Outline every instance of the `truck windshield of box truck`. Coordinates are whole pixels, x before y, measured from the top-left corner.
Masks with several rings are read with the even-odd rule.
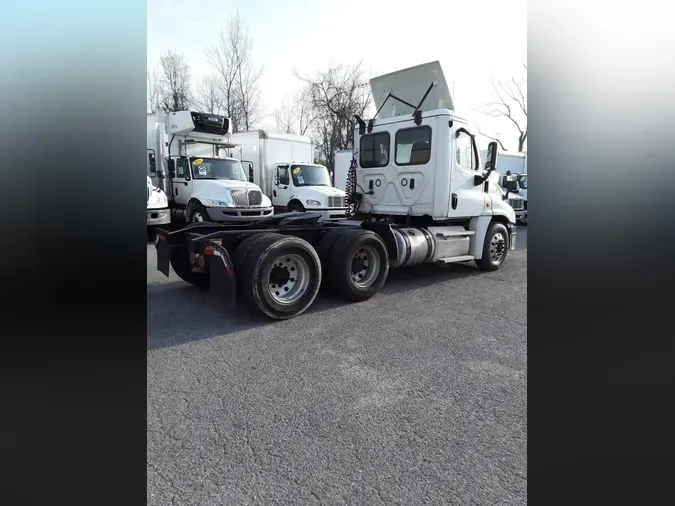
[[[331,180],[327,168],[322,166],[308,165],[297,165],[293,164],[291,167],[291,171],[294,187],[313,186],[324,186],[331,187]]]
[[[224,180],[246,181],[248,180],[240,161],[236,160],[198,157],[191,157],[190,160],[192,167],[192,174],[195,179]]]

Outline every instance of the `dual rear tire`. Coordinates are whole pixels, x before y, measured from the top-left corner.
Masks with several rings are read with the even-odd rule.
[[[306,241],[298,237],[272,233],[256,234],[244,240],[235,251],[233,258],[239,294],[248,307],[270,318],[280,320],[292,318],[306,311],[315,299],[322,284],[332,294],[346,301],[358,302],[370,299],[381,289],[388,275],[389,265],[386,247],[380,238],[372,232],[360,229],[334,229],[325,234],[316,250]]]

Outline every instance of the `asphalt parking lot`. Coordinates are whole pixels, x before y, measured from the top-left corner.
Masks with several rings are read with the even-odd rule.
[[[441,267],[426,265],[391,272],[385,288],[374,299],[358,304],[345,304],[322,296],[307,313],[289,321],[273,322],[251,315],[243,308],[224,308],[216,298],[185,283],[172,273],[169,280],[156,270],[154,246],[148,244],[147,269],[148,505],[326,504],[526,504],[527,494],[527,228],[518,226],[517,245],[498,272],[486,273],[465,265]]]

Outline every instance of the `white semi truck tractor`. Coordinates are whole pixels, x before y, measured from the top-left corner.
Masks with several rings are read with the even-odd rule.
[[[150,176],[154,185],[163,190],[167,197],[174,217],[178,215],[188,222],[226,222],[241,221],[246,222],[274,215],[271,200],[264,195],[259,187],[249,181],[240,160],[226,155],[237,146],[231,143],[231,123],[229,118],[223,116],[190,111],[158,112],[148,114],[147,135],[148,150],[154,150],[157,163],[154,173]]]
[[[233,153],[239,153],[243,165],[249,176],[249,181],[259,185],[265,195],[270,198],[276,212],[302,212],[309,211],[321,214],[322,219],[337,219],[346,217],[345,194],[343,190],[333,187],[328,170],[325,166],[313,162],[314,156],[313,146],[310,138],[305,136],[268,132],[260,130],[232,134],[231,142],[237,145]]]
[[[371,120],[355,117],[354,148],[346,184],[349,221],[319,221],[322,215],[312,212],[284,213],[243,224],[195,223],[174,232],[158,230],[156,243],[159,270],[168,276],[170,266],[184,280],[232,301],[240,299],[250,308],[272,319],[288,319],[301,314],[312,304],[322,283],[331,294],[349,301],[364,301],[376,295],[385,283],[390,269],[407,267],[423,263],[446,264],[471,262],[483,271],[498,270],[516,244],[515,211],[503,200],[501,188],[491,175],[496,167],[498,154],[497,143],[490,144],[486,161],[481,160],[474,132],[463,118],[457,115],[440,63],[433,62],[371,79],[370,86],[378,111]]]

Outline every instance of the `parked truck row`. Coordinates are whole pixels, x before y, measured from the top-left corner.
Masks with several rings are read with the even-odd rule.
[[[227,136],[229,119],[221,117],[202,117],[192,113],[170,113],[167,123],[167,149],[157,142],[158,173],[168,174],[157,183],[190,218],[203,211],[202,220],[192,219],[189,225],[178,230],[158,229],[156,240],[158,269],[168,277],[170,267],[185,281],[232,301],[242,300],[247,306],[273,319],[293,318],[309,308],[322,285],[334,295],[349,301],[364,301],[379,293],[391,269],[426,263],[445,264],[472,261],[480,270],[498,270],[516,243],[515,211],[504,199],[496,169],[499,155],[496,142],[490,143],[485,158],[479,152],[474,131],[456,111],[439,62],[433,62],[370,79],[370,87],[378,112],[368,122],[356,115],[353,148],[345,177],[345,199],[334,208],[346,209],[349,220],[324,220],[325,207],[331,208],[328,198],[342,196],[329,191],[323,170],[314,170],[310,154],[286,153],[267,156],[274,148],[259,149],[271,139]],[[196,151],[198,143],[227,150],[225,156]],[[326,192],[297,196],[309,181]],[[226,212],[236,212],[237,221],[213,220]],[[273,215],[274,197],[287,212]],[[231,155],[239,148],[239,159]],[[295,198],[298,208],[290,205]]]
[[[222,222],[245,221],[267,217],[277,212],[302,212],[309,210],[320,213],[323,219],[345,218],[345,192],[332,187],[327,167],[313,163],[313,148],[309,137],[267,133],[262,130],[232,134],[230,119],[223,116],[189,111],[164,112],[158,111],[148,115],[148,176],[154,186],[164,193],[173,218],[190,222]],[[149,215],[148,225],[158,219]]]

